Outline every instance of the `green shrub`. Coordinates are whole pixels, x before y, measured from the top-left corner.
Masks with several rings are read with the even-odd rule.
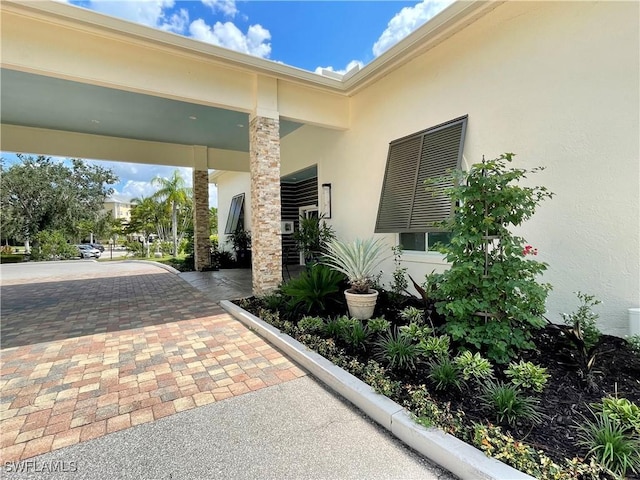
[[[493,377],[493,368],[490,361],[481,356],[477,351],[474,355],[469,351],[465,351],[454,358],[453,361],[461,372],[463,380],[467,381],[471,380],[477,383],[489,379]]]
[[[640,469],[640,442],[632,430],[602,412],[592,413],[593,419],[585,417],[577,427],[577,444],[585,450],[587,457],[593,456],[599,463],[619,477],[624,477],[629,470],[637,474]]]
[[[596,408],[613,420],[618,422],[624,427],[634,429],[640,438],[640,407],[626,398],[606,397],[602,399],[601,404],[596,404],[592,406]]]
[[[636,355],[640,355],[640,335],[634,335],[626,338],[630,348]]]
[[[410,323],[414,323],[420,325],[424,323],[424,311],[415,307],[410,306],[400,311],[400,317],[404,320]]]
[[[334,318],[327,321],[325,327],[325,331],[328,336],[335,338],[342,338],[343,333],[350,321],[349,317],[345,316],[341,316]]]
[[[565,460],[563,465],[555,463],[541,451],[537,451],[524,443],[515,439],[510,435],[503,433],[500,427],[475,423],[473,427],[471,442],[488,455],[538,479],[547,480],[601,480],[605,472],[601,466],[592,458],[588,462],[582,459]]]
[[[531,362],[520,361],[519,363],[511,362],[505,372],[506,376],[510,378],[511,383],[517,387],[519,387],[532,390],[539,393],[543,391],[550,375],[546,373],[546,368],[536,365]]]
[[[143,243],[136,241],[127,241],[123,244],[127,250],[132,256],[141,257],[145,256],[146,254]]]
[[[435,389],[439,391],[450,391],[454,390],[461,391],[464,385],[464,381],[460,371],[456,364],[448,357],[440,357],[428,363],[428,377],[431,381]]]
[[[575,350],[572,356],[575,360],[578,367],[578,372],[582,379],[591,387],[593,387],[593,379],[592,372],[597,358],[596,347],[601,334],[597,328],[596,323],[598,316],[591,309],[591,307],[601,303],[592,296],[577,292],[576,294],[581,303],[578,310],[570,314],[561,314],[566,326],[560,328]]]
[[[281,287],[282,293],[290,298],[290,306],[295,309],[300,309],[307,314],[323,314],[327,309],[327,303],[330,295],[338,292],[339,286],[343,279],[341,274],[324,265],[316,264],[301,273],[299,277],[290,280]]]
[[[400,393],[402,389],[402,386],[400,382],[395,380],[391,380],[386,370],[377,362],[373,360],[369,360],[366,365],[362,373],[362,380],[373,388],[376,392],[391,398],[396,398]]]
[[[535,424],[540,424],[544,417],[539,411],[538,407],[539,403],[538,400],[523,393],[515,387],[511,385],[506,385],[502,382],[489,380],[485,384],[479,398],[481,404],[489,410],[498,423],[515,426],[518,421]]]
[[[433,332],[431,328],[416,321],[412,320],[408,325],[400,326],[399,329],[402,334],[410,338],[415,342],[420,342],[425,340],[430,337]]]
[[[298,323],[298,328],[301,332],[311,334],[317,334],[325,332],[325,323],[322,318],[318,317],[304,316]]]
[[[373,334],[377,334],[385,332],[389,330],[391,323],[387,320],[382,317],[373,318],[368,320],[367,325],[372,335]]]
[[[46,230],[38,233],[35,237],[34,247],[31,252],[31,259],[36,260],[42,260],[67,259],[74,258],[79,256],[78,248],[74,245],[69,244],[63,232],[57,230],[51,231]]]
[[[450,337],[447,335],[442,335],[438,337],[434,336],[429,336],[425,339],[420,341],[418,348],[420,353],[425,356],[433,356],[443,358],[448,356],[450,345]]]
[[[456,207],[451,221],[441,226],[452,233],[451,242],[442,248],[452,267],[441,274],[432,274],[427,277],[427,289],[435,299],[437,312],[446,318],[445,331],[457,342],[470,349],[485,352],[488,358],[499,363],[506,363],[521,350],[534,348],[531,331],[544,326],[545,300],[551,285],[537,283],[537,277],[547,269],[546,264],[531,259],[538,251],[526,245],[523,239],[512,234],[511,229],[520,225],[532,216],[540,202],[552,196],[545,187],[524,187],[517,184],[529,174],[542,169],[529,170],[508,168],[507,163],[513,160],[514,154],[506,153],[495,159],[472,165],[469,172],[457,171],[453,173],[453,186],[446,191]]]
[[[573,333],[579,337],[584,343],[585,350],[591,350],[598,342],[601,336],[601,333],[597,326],[597,322],[599,315],[592,311],[592,307],[599,305],[601,301],[595,298],[595,296],[582,293],[578,291],[576,295],[580,301],[580,305],[576,311],[569,314],[562,313],[561,316],[565,324],[573,328]]]
[[[371,334],[369,328],[359,319],[352,318],[344,320],[340,334],[340,338],[351,347],[356,350],[364,348],[364,346]]]
[[[417,422],[426,427],[438,427],[451,434],[455,434],[463,431],[463,423],[464,413],[460,411],[451,411],[449,402],[441,405],[432,399],[425,385],[419,385],[418,387],[408,387],[408,400],[405,400],[404,404],[417,418]]]
[[[396,330],[388,332],[380,338],[376,344],[378,358],[392,369],[407,370],[414,370],[416,366],[416,361],[419,353],[417,346],[409,337]]]
[[[0,254],[0,263],[19,263],[25,260],[25,256],[21,254]]]
[[[399,245],[392,247],[395,268],[392,274],[392,280],[390,285],[392,296],[396,298],[396,299],[402,296],[406,291],[408,287],[408,281],[406,277],[407,269],[406,267],[401,267],[402,249],[401,245]]]
[[[284,297],[282,296],[280,292],[277,291],[266,295],[261,298],[262,302],[265,306],[267,308],[271,310],[279,310],[285,306],[286,301]]]

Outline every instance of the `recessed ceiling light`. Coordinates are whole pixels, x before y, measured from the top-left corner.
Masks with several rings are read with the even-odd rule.
[[[198,119],[197,118],[196,116],[189,116],[189,119],[194,120]]]
[[[92,119],[91,122],[95,124],[99,124],[101,123],[100,120],[94,119]]]

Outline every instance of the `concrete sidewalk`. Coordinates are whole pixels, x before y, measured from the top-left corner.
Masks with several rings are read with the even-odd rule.
[[[308,376],[292,381],[181,413],[36,457],[29,463],[3,465],[3,477],[9,479],[52,479],[51,473],[41,471],[54,466],[67,471],[54,474],[56,479],[119,480],[158,479],[175,480],[228,479],[452,479],[448,474],[435,467],[391,437],[358,412],[328,392]],[[16,472],[20,468],[30,471]]]

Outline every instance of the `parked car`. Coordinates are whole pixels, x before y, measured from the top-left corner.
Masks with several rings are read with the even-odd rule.
[[[103,245],[102,244],[92,243],[93,244],[88,244],[92,247],[99,250],[100,252],[104,252],[105,249]]]
[[[100,258],[101,254],[100,250],[97,249],[88,244],[77,245],[79,252],[79,256],[82,258]]]

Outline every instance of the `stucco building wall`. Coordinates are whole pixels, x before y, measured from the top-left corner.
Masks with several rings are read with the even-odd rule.
[[[251,230],[251,182],[249,173],[241,172],[232,172],[228,171],[220,174],[216,181],[218,186],[218,229],[219,247],[221,250],[232,251],[232,245],[226,242],[227,236],[224,232],[233,196],[241,193],[245,193],[244,204],[244,216],[245,222],[244,226],[245,230]]]
[[[318,183],[332,182],[333,213],[331,222],[342,238],[369,237],[373,233],[389,142],[465,114],[469,116],[464,155],[466,165],[507,152],[516,152],[515,167],[545,166],[547,170],[530,178],[531,182],[546,186],[557,195],[543,204],[536,215],[517,232],[539,249],[538,259],[550,265],[543,279],[554,286],[548,301],[549,319],[560,322],[559,313],[576,309],[575,290],[597,295],[604,303],[598,309],[603,330],[620,335],[627,334],[627,308],[640,306],[640,259],[639,88],[639,4],[632,2],[597,3],[575,2],[507,2],[436,47],[398,69],[352,98],[350,131],[336,132],[305,125],[282,140],[282,169],[286,171],[291,163],[318,164]],[[405,255],[405,261],[415,279],[446,267],[439,254]],[[387,281],[393,268],[390,261],[385,266]],[[390,245],[398,242],[394,235],[387,235]]]

